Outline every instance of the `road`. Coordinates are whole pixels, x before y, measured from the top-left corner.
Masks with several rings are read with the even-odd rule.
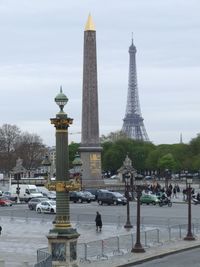
[[[143,267],[170,267],[168,266],[175,267],[199,267],[200,265],[200,248],[195,249],[186,251],[171,255],[161,258],[141,264],[140,264],[136,266]]]
[[[97,202],[93,202],[88,204],[78,203],[70,203],[71,219],[73,221],[88,221],[93,220],[97,210],[102,214],[103,221],[109,223],[117,223],[120,221],[122,224],[126,219],[126,206],[106,206],[108,205],[99,206]],[[171,208],[166,206],[162,207],[149,205],[150,206],[144,205],[141,206],[141,215],[143,224],[166,225],[182,224],[187,223],[187,204],[183,204],[173,203],[173,205]],[[22,204],[20,205],[15,205],[11,207],[0,207],[0,212],[1,216],[15,217],[36,218],[44,218],[48,220],[53,220],[55,215],[49,214],[38,214],[34,211],[29,211],[27,204]],[[192,213],[193,221],[195,222],[200,219],[200,205],[192,205]],[[136,203],[131,201],[130,208],[131,220],[135,225],[136,211]]]

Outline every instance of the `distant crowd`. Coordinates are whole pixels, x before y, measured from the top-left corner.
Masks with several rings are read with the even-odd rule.
[[[178,184],[175,184],[174,186],[170,183],[168,187],[166,189],[163,185],[163,187],[158,183],[154,183],[156,184],[149,184],[145,189],[145,191],[146,193],[151,192],[154,194],[158,194],[161,193],[165,194],[168,198],[178,198],[178,196],[181,192],[181,190]],[[184,188],[182,191],[183,196],[183,200],[186,200],[187,196],[187,188]],[[193,195],[195,194],[195,190],[193,187],[191,190],[191,195]],[[200,195],[198,192],[198,196],[200,200]]]

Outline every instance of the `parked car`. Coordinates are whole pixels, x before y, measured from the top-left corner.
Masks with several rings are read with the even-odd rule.
[[[28,208],[31,210],[36,210],[36,208],[37,204],[43,201],[47,201],[48,199],[49,198],[41,197],[39,198],[32,198],[28,203]]]
[[[79,202],[83,203],[84,202],[90,203],[91,201],[92,200],[90,195],[83,193],[85,192],[79,191],[72,191],[74,192],[70,192],[70,200],[74,202],[74,203]]]
[[[45,197],[52,200],[56,200],[56,192],[54,191],[50,191],[45,187],[38,187],[38,191]]]
[[[0,197],[0,206],[12,206],[13,204],[13,202],[7,198],[5,197]]]
[[[44,192],[42,193],[44,197],[45,197],[52,200],[56,200],[56,192],[52,191],[47,191],[49,192]]]
[[[147,204],[147,205],[151,204],[155,205],[160,203],[160,201],[159,197],[153,194],[143,194],[140,199],[140,204]]]
[[[97,196],[98,196],[99,189],[86,189],[86,191],[91,193],[91,194],[95,196],[95,200],[97,200]]]
[[[85,196],[89,199],[91,199],[91,201],[95,201],[96,200],[96,196],[90,192],[88,191],[82,191]]]
[[[104,203],[109,205],[113,204],[116,205],[123,204],[121,205],[126,205],[127,201],[127,200],[121,193],[117,192],[113,192],[106,190],[100,190],[98,193],[98,195],[97,200],[100,205],[103,205]]]
[[[45,200],[47,201],[43,201],[37,204],[36,209],[37,213],[56,213],[56,201],[50,200]]]
[[[7,191],[6,191],[2,193],[2,196],[7,198],[8,199],[12,201],[16,201],[16,197],[12,197],[11,193]]]

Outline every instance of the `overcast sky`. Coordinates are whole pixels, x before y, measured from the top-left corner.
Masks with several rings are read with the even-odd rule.
[[[79,142],[82,135],[76,133],[81,131],[82,84],[83,62],[83,30],[90,11],[96,27],[97,42],[98,78],[100,135],[121,129],[126,107],[128,80],[129,57],[128,48],[131,43],[131,33],[133,32],[134,43],[137,49],[136,59],[137,65],[138,86],[142,115],[149,138],[154,144],[167,143],[178,143],[182,132],[183,141],[187,143],[199,133],[200,115],[200,0],[194,0],[80,0],[71,1],[65,0],[0,0],[0,115],[0,127],[5,123],[17,125],[21,130],[37,134],[42,138],[44,143],[51,146],[55,144],[55,130],[49,119],[55,116],[58,110],[54,100],[61,84],[69,100],[65,110],[69,117],[74,118],[74,123],[70,128],[69,140]]]

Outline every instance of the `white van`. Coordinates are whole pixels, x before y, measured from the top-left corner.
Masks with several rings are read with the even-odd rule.
[[[38,197],[43,197],[43,194],[39,192],[39,191],[35,185],[23,184],[19,184],[20,192],[19,197],[21,201],[23,201],[28,202],[31,198]],[[11,192],[11,197],[17,200],[17,194],[16,192],[17,188],[17,184],[12,184],[9,190],[10,194]]]

